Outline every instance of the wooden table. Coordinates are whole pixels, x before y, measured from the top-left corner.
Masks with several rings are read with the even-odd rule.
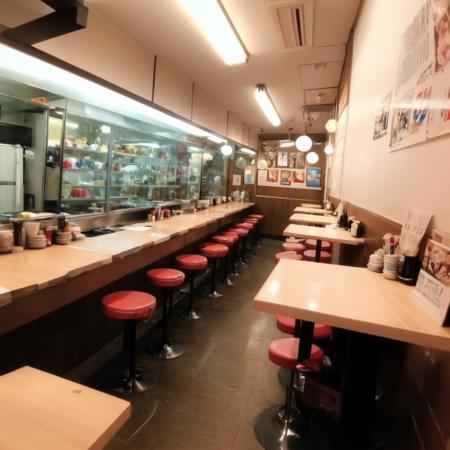
[[[319,209],[321,209],[321,206],[319,204],[307,203],[302,203],[301,206],[304,207]]]
[[[328,225],[335,224],[337,220],[336,217],[332,216],[317,215],[311,214],[295,213],[289,217],[289,222],[297,224],[323,225]]]
[[[316,262],[320,262],[320,255],[322,243],[322,240],[324,240],[341,244],[354,245],[359,245],[364,243],[364,239],[351,236],[350,232],[341,228],[317,227],[305,225],[291,224],[284,230],[283,235],[287,236],[317,240],[315,260]]]
[[[297,207],[294,209],[294,213],[303,213],[310,214],[323,215],[327,215],[332,213],[332,211],[321,208],[315,208],[300,206],[301,207]]]
[[[384,279],[381,274],[362,268],[282,259],[277,265],[255,297],[254,308],[274,314],[280,314],[304,320],[322,323],[341,328],[414,344],[450,351],[450,328],[439,326],[411,297],[413,288],[399,282]]]
[[[27,449],[40,450],[73,450],[102,449],[130,416],[130,403],[126,401],[33,368],[26,366],[0,377],[0,396],[1,400],[0,417],[0,449],[21,450]]]
[[[347,342],[345,375],[341,390],[342,396],[342,405],[340,426],[336,439],[339,449],[352,450],[361,450],[368,447],[369,432],[377,383],[378,360],[383,345],[379,337],[450,351],[450,329],[439,326],[431,318],[411,297],[413,288],[394,281],[384,279],[381,274],[371,272],[364,268],[359,268],[283,259],[277,264],[257,294],[254,301],[254,309],[274,314],[286,315],[306,323],[318,322],[349,330]]]

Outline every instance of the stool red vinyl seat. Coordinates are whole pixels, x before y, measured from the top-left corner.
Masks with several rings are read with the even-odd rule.
[[[208,262],[206,257],[202,255],[194,254],[183,254],[176,256],[175,260],[178,266],[182,269],[190,271],[203,270],[207,268]]]
[[[122,320],[124,328],[123,333],[123,352],[127,354],[128,364],[128,371],[114,387],[115,390],[123,394],[131,394],[145,391],[155,384],[156,377],[146,368],[136,369],[136,325],[138,320],[142,320],[148,318],[154,311],[156,307],[156,298],[148,293],[137,291],[119,291],[106,295],[102,300],[102,306],[104,315],[112,319]]]
[[[303,259],[306,261],[310,261],[315,262],[316,250],[305,250],[303,253]],[[325,263],[331,263],[332,257],[331,253],[330,253],[326,251],[321,251],[320,254],[320,262]]]
[[[200,246],[200,251],[202,255],[208,258],[221,258],[225,257],[228,253],[229,251],[227,246],[219,243],[205,243]]]
[[[305,248],[303,244],[299,243],[284,242],[282,245],[282,246],[285,251],[293,251],[297,253],[301,254],[304,252]]]
[[[185,274],[181,271],[170,268],[158,268],[149,270],[146,275],[150,283],[155,286],[164,288],[164,291],[162,303],[162,317],[161,340],[155,352],[154,352],[159,359],[172,359],[182,355],[184,353],[184,349],[179,345],[173,342],[169,338],[169,318],[172,302],[173,288],[182,285],[185,280]]]
[[[147,271],[147,277],[151,283],[156,286],[163,287],[175,287],[180,285],[184,282],[185,278],[184,273],[178,270],[169,268],[159,268]]]
[[[255,225],[253,223],[245,222],[240,222],[235,225],[236,226],[240,228],[244,228],[249,230],[250,231],[254,229]]]
[[[104,313],[109,318],[121,320],[136,320],[145,319],[152,314],[156,307],[156,301],[155,297],[147,293],[136,291],[119,291],[106,295],[102,300],[102,305]]]
[[[254,218],[258,220],[259,221],[265,220],[264,219],[264,215],[260,214],[251,214],[247,216],[250,218]]]
[[[244,219],[244,223],[250,223],[256,225],[259,223],[259,220],[255,218],[249,218],[249,217]]]
[[[303,256],[294,251],[285,251],[277,253],[276,253],[275,257],[277,261],[280,261],[282,259],[302,260],[303,258]]]
[[[208,265],[208,261],[206,257],[202,255],[194,254],[180,254],[175,259],[176,263],[180,268],[188,273],[189,283],[190,286],[189,291],[189,301],[188,308],[184,311],[182,315],[184,319],[191,320],[196,320],[201,318],[201,313],[194,308],[194,288],[195,272],[205,270]]]
[[[236,232],[242,239],[242,242],[240,256],[239,261],[241,266],[245,267],[247,266],[246,255],[246,246],[247,248],[246,242],[251,230],[247,227],[245,226],[241,226],[236,224],[231,229],[230,227],[230,231]],[[246,225],[252,226],[252,224],[248,224]],[[245,225],[247,224],[242,224]]]
[[[249,230],[245,228],[241,228],[237,227],[238,228],[230,228],[230,231],[235,232],[240,237],[245,237],[249,234]]]
[[[289,337],[291,338],[284,338],[275,340],[270,343],[268,353],[269,359],[275,364],[283,368],[293,371],[298,367],[298,351],[300,343],[300,338]],[[302,365],[311,369],[311,370],[318,371],[322,362],[324,354],[322,350],[317,346],[313,344],[311,350],[310,358],[302,363]]]
[[[276,318],[277,327],[280,331],[291,335],[295,335],[295,319],[287,316],[278,315]],[[314,340],[318,340],[327,339],[331,337],[332,330],[330,326],[316,323],[314,325],[314,332],[313,336]]]
[[[220,244],[226,245],[228,247],[232,246],[234,242],[234,240],[231,236],[227,236],[223,234],[221,235],[214,235],[212,238],[212,240]]]
[[[220,234],[212,236],[212,240],[216,242],[224,245],[228,247],[229,251],[227,253],[224,258],[223,271],[223,284],[230,285],[234,285],[234,282],[230,279],[228,275],[229,257],[234,245],[235,241],[235,237],[224,235],[226,234]]]
[[[307,239],[304,244],[305,244],[305,248],[308,250],[315,250],[317,245],[317,240],[313,239]],[[321,246],[321,250],[324,251],[330,252],[332,248],[332,246],[331,242],[327,241],[322,241]]]

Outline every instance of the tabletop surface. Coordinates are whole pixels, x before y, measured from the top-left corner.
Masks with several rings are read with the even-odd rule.
[[[299,223],[310,224],[325,225],[332,224],[336,223],[337,219],[333,216],[317,215],[311,214],[295,213],[289,217],[289,221],[292,223]]]
[[[0,377],[0,396],[2,404],[0,411],[1,432],[0,437],[0,448],[11,450],[22,449],[47,450],[53,449],[64,450],[102,449],[130,416],[130,403],[118,398],[33,368],[26,366]]]
[[[364,238],[356,238],[352,236],[349,231],[338,228],[326,228],[295,224],[290,224],[285,229],[283,233],[284,236],[324,240],[343,244],[354,245],[359,245],[364,243]]]
[[[331,211],[321,208],[316,208],[299,206],[294,209],[294,213],[303,213],[321,215],[331,214]]]
[[[282,259],[275,267],[256,296],[254,302],[254,309],[274,314],[279,314],[350,330],[424,346],[450,351],[450,328],[439,326],[412,298],[413,288],[399,282],[384,279],[381,274],[372,272],[365,268],[361,268]]]

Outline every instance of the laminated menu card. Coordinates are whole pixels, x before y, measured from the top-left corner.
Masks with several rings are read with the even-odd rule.
[[[425,253],[416,286],[413,292],[413,298],[433,319],[441,325],[445,325],[447,317],[450,301],[450,247],[444,245],[430,239],[427,243]]]

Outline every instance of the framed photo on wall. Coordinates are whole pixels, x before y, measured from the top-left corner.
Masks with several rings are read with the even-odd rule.
[[[288,152],[286,151],[279,151],[278,153],[277,162],[277,166],[280,167],[288,167]]]
[[[291,173],[293,173],[289,170],[281,170],[280,179],[280,184],[286,186],[292,185],[291,184]]]
[[[306,185],[307,187],[316,188],[320,188],[321,186],[321,168],[315,167],[309,167],[307,168],[306,179]]]

